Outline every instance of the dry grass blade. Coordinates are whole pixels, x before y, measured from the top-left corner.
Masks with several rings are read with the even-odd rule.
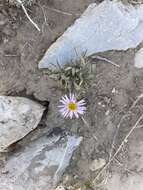
[[[33,24],[35,28],[40,32],[40,29],[36,23],[32,20],[28,14],[28,13],[21,0],[17,0],[17,1],[21,6],[25,14],[29,20],[32,24],[32,26]]]
[[[104,57],[98,56],[93,56],[91,57],[99,60],[104,61],[113,65],[117,67],[119,67],[121,66],[112,61]]]
[[[87,62],[89,61],[83,57],[81,57],[81,59],[77,61],[69,63],[67,63],[62,69],[59,63],[57,61],[57,65],[53,65],[56,67],[55,70],[47,69],[45,71],[49,76],[51,78],[58,81],[60,83],[62,90],[63,90],[67,93],[68,92],[73,92],[80,96],[84,94],[85,94],[86,90],[91,86],[94,75],[94,71],[91,67],[93,66]]]
[[[101,169],[94,180],[94,184],[96,184],[96,181],[100,175],[104,172],[114,159],[116,159],[116,157],[125,143],[126,143],[129,137],[135,129],[140,128],[143,126],[143,125],[139,125],[140,121],[143,119],[143,115],[141,115],[141,116],[137,121],[135,124],[128,133],[125,137],[123,141],[122,142],[119,147],[113,155],[112,157],[113,150],[115,149],[115,141],[118,134],[118,132],[120,128],[122,121],[127,117],[131,115],[132,114],[128,113],[124,115],[121,119],[118,125],[117,124],[117,129],[113,138],[112,146],[111,147],[111,151],[109,156],[109,160],[107,164]],[[140,100],[142,97],[143,99],[143,94],[142,94],[140,95],[139,95],[135,101],[133,103],[131,107],[130,107],[128,112],[130,112],[137,104]]]
[[[77,14],[75,14],[64,11],[57,9],[49,7],[45,7],[55,12],[65,15],[70,16],[72,16],[77,15],[75,16],[80,16],[80,14],[75,13]]]
[[[96,184],[96,181],[98,178],[106,169],[108,167],[118,154],[123,146],[127,141],[129,137],[139,124],[140,122],[143,118],[143,113],[138,120],[136,122],[131,129],[127,134],[122,142],[119,147],[116,151],[112,157],[108,162],[100,171],[97,175],[95,179],[94,180],[94,184]]]
[[[115,145],[115,142],[120,128],[121,124],[123,121],[125,119],[132,114],[130,113],[123,115],[121,119],[120,120],[119,124],[117,125],[117,129],[114,135],[112,143],[111,150],[109,156],[109,161],[111,159]],[[143,98],[143,94],[142,94],[137,97],[137,98],[133,103],[129,109],[128,113],[129,112],[136,106],[136,104],[141,100],[139,99]],[[138,125],[137,128],[139,128]]]

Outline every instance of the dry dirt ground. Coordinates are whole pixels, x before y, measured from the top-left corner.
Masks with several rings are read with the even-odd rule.
[[[45,116],[43,123],[40,124],[39,128],[30,135],[40,136],[58,127],[66,132],[83,136],[83,141],[80,147],[75,154],[70,165],[62,179],[61,183],[74,190],[80,188],[81,190],[92,189],[109,190],[143,190],[143,130],[142,126],[137,128],[130,136],[121,149],[118,155],[95,183],[94,188],[92,183],[98,172],[90,170],[90,166],[93,160],[103,158],[107,163],[110,158],[110,154],[114,154],[127,134],[142,114],[143,109],[142,98],[135,104],[133,104],[137,97],[143,93],[143,69],[138,70],[134,68],[134,57],[135,53],[139,47],[135,49],[130,49],[126,52],[118,51],[114,51],[106,52],[101,55],[119,64],[120,68],[107,63],[96,60],[96,71],[94,80],[85,97],[88,104],[88,111],[85,116],[90,126],[89,130],[84,126],[80,120],[66,121],[60,117],[57,108],[58,101],[62,93],[57,82],[50,79],[37,68],[38,62],[44,54],[48,47],[62,34],[85,9],[89,4],[96,1],[90,0],[38,0],[36,4],[27,8],[30,15],[41,29],[40,33],[32,26],[21,9],[8,5],[5,0],[1,0],[0,3],[0,94],[9,95],[29,96],[39,101],[46,101],[50,102],[49,111]],[[112,147],[114,136],[118,129],[118,133],[115,139],[114,147]],[[97,136],[97,141],[93,138],[93,134]],[[22,142],[27,144],[28,136],[27,140]]]

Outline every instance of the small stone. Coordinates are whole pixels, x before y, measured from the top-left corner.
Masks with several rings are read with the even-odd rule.
[[[5,28],[4,26],[2,32],[6,35],[12,37],[14,37],[16,34],[15,29],[14,31],[10,25],[6,25]]]
[[[8,20],[4,15],[0,13],[0,26],[2,26],[6,24]]]
[[[64,190],[66,189],[62,186],[58,186],[55,190]]]
[[[110,110],[107,110],[105,113],[106,117],[107,116],[110,114]]]
[[[138,68],[143,68],[143,48],[142,48],[135,54],[134,65],[137,69]]]
[[[4,170],[0,173],[4,174],[8,174],[9,171],[8,170]]]
[[[63,185],[71,182],[72,178],[72,176],[68,175],[67,175],[63,177],[63,182],[62,180],[63,184]]]
[[[113,95],[114,94],[116,93],[116,89],[114,87],[112,90]]]
[[[96,159],[91,163],[90,168],[91,171],[95,171],[101,169],[106,163],[105,159],[101,158],[97,159]]]

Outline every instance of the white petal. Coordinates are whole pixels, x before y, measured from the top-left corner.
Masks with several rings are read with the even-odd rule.
[[[70,117],[70,112],[68,112],[66,116],[66,118]]]
[[[83,100],[81,100],[76,103],[80,106],[81,106],[86,104],[87,103]]]
[[[75,95],[70,93],[69,98],[70,96],[70,101],[75,103],[76,102],[76,98]]]
[[[62,100],[58,101],[65,105],[68,103],[66,101],[61,99]]]
[[[70,100],[66,94],[64,97],[67,102],[71,101]]]
[[[72,94],[72,101],[75,102],[76,102],[76,98],[74,94]]]
[[[71,101],[72,99],[72,94],[70,92],[69,97]]]
[[[79,118],[79,116],[77,112],[78,111],[74,111],[74,114],[76,118]]]
[[[65,105],[59,105],[58,108],[65,108],[67,106]]]
[[[73,116],[73,111],[70,111],[69,114],[69,116],[72,120]]]
[[[86,111],[86,107],[80,106],[78,106],[77,109],[79,111]]]
[[[86,111],[78,110],[77,109],[77,113],[82,114],[86,113],[84,112]]]
[[[69,111],[68,110],[64,112],[64,117],[66,117],[67,119]]]
[[[61,108],[59,111],[62,113],[63,112],[69,111],[65,108]]]
[[[66,103],[68,103],[70,100],[69,99],[66,95],[62,97],[62,100]]]

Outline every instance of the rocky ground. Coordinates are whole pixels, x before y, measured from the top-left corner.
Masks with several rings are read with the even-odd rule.
[[[63,93],[59,86],[58,82],[51,79],[41,71],[37,67],[39,61],[42,57],[49,46],[64,32],[67,27],[71,25],[76,18],[78,18],[89,4],[96,1],[90,0],[39,0],[32,6],[27,8],[30,15],[40,28],[42,32],[38,32],[27,19],[22,9],[9,5],[5,0],[1,0],[0,5],[0,95],[7,95],[27,97],[34,100],[43,103],[48,102],[48,112],[45,112],[44,116],[37,129],[9,150],[10,152],[7,156],[21,147],[25,146],[30,142],[32,138],[38,139],[44,135],[48,135],[57,131],[63,135],[67,134],[72,135],[83,136],[82,142],[72,158],[70,164],[62,178],[61,183],[65,188],[73,190],[89,190],[87,189],[112,190],[116,189],[119,190],[143,190],[143,184],[142,180],[143,174],[143,155],[142,151],[143,147],[142,123],[139,123],[137,129],[130,135],[121,148],[117,156],[109,166],[103,171],[98,180],[94,180],[101,168],[110,160],[112,155],[116,152],[128,133],[138,120],[142,114],[143,109],[142,98],[137,99],[143,92],[143,70],[134,68],[134,61],[135,53],[142,47],[142,43],[135,49],[129,49],[126,51],[110,51],[99,54],[117,63],[120,67],[98,60],[90,60],[96,63],[95,76],[91,86],[85,96],[87,103],[88,110],[85,117],[89,124],[90,128],[88,129],[81,120],[64,120],[58,112],[57,106],[59,99]],[[41,190],[38,186],[36,190]],[[118,132],[114,141],[117,130]],[[97,140],[93,137],[96,136]]]

